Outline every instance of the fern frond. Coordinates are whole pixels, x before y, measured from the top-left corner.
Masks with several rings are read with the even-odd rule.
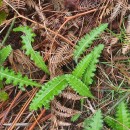
[[[71,87],[78,93],[82,96],[85,96],[93,98],[93,96],[90,91],[89,89],[81,80],[74,76],[70,74],[66,74],[65,76],[67,81],[68,81],[68,82],[70,86]]]
[[[102,51],[104,47],[104,45],[103,44],[99,44],[98,46],[94,48],[95,49],[91,52],[92,58],[92,59],[88,66],[87,67],[83,75],[83,81],[87,87],[88,86],[91,84],[92,84],[93,80],[92,78],[93,78],[95,74],[94,73],[96,70],[96,65],[99,61],[98,58],[99,58]]]
[[[127,104],[125,102],[121,102],[118,106],[117,108],[116,117],[115,119],[110,117],[111,116],[107,116],[105,119],[105,121],[108,125],[109,126],[113,129],[116,130],[130,130],[130,113],[128,111]]]
[[[107,118],[106,116],[104,120],[108,126],[115,130],[116,130],[116,125],[117,121],[113,118],[109,116],[107,116]]]
[[[86,69],[89,65],[90,63],[93,59],[92,58],[92,54],[91,53],[89,54],[82,59],[77,65],[75,69],[73,70],[72,74],[78,78],[81,78]]]
[[[101,24],[100,26],[94,29],[88,34],[87,34],[77,43],[79,44],[75,46],[74,54],[74,58],[76,62],[82,53],[83,55],[83,51],[84,52],[86,48],[88,48],[99,35],[107,28],[108,24]]]
[[[117,108],[116,119],[118,121],[116,125],[116,130],[129,130],[130,128],[130,112],[129,114],[127,106],[125,102],[121,102]]]
[[[24,85],[29,86],[35,86],[40,87],[41,85],[37,83],[36,82],[31,80],[30,78],[29,80],[27,76],[25,76],[23,77],[21,73],[15,74],[16,73],[12,70],[10,70],[7,68],[5,69],[4,67],[0,67],[0,80],[6,79],[5,80],[6,85],[7,84],[11,84],[11,82],[14,86],[18,85],[20,89],[24,90]]]
[[[102,51],[104,46],[101,44],[97,46],[97,48],[96,46],[92,52],[83,58],[73,71],[72,74],[78,78],[81,78],[83,74],[86,74],[88,78],[89,76],[91,79],[91,74],[86,73],[86,70],[90,70],[91,68],[91,72],[93,69],[93,73],[96,68],[96,64],[98,61],[99,55],[100,57],[101,51]]]
[[[9,45],[0,50],[0,65],[2,65],[5,60],[10,54],[12,50],[11,46]]]
[[[86,119],[84,122],[84,130],[101,130],[103,126],[103,121],[102,117],[103,119],[101,112],[101,110],[98,110],[92,118],[91,116],[90,120]]]
[[[21,36],[23,45],[23,49],[27,50],[26,51],[26,54],[30,56],[31,57],[31,61],[32,60],[35,62],[36,66],[43,70],[44,71],[48,74],[49,74],[49,71],[44,61],[43,62],[43,58],[40,56],[39,52],[34,51],[32,47],[31,42],[35,41],[34,40],[35,35],[32,31],[32,29],[27,26],[20,26],[22,27],[18,27],[12,30],[16,32],[20,31],[24,33],[26,35]]]
[[[50,101],[54,99],[54,95],[55,96],[61,93],[62,90],[64,90],[68,83],[67,82],[64,75],[60,76],[54,78],[48,82],[43,86],[42,87],[41,91],[40,89],[39,91],[36,95],[34,99],[33,99],[31,104],[30,105],[30,109],[33,110],[37,110],[37,109],[42,107],[42,105],[46,108],[50,107],[48,105]]]

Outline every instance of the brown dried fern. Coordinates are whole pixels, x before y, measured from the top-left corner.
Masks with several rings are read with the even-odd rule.
[[[80,96],[74,93],[68,91],[64,91],[61,95],[62,97],[68,99],[69,100],[73,100],[74,101],[82,99],[83,97]]]
[[[33,0],[27,0],[26,3],[28,6],[35,9],[41,21],[41,22],[45,22],[46,18],[44,14],[42,13],[42,9],[41,5],[37,6],[39,5]],[[40,7],[39,8],[39,6],[40,6]]]
[[[126,13],[127,10],[129,10],[128,3],[124,0],[118,0],[120,1],[116,1],[115,7],[114,7],[109,20],[111,23],[120,13],[122,18]]]
[[[80,113],[80,111],[74,110],[66,107],[62,105],[61,104],[59,101],[58,102],[56,98],[54,101],[53,99],[52,105],[58,110],[63,113],[72,114],[76,114]]]
[[[62,74],[62,70],[61,67],[69,63],[72,59],[72,48],[67,44],[68,45],[63,45],[63,46],[58,48],[54,53],[54,55],[53,53],[50,59],[49,64],[49,65],[51,76],[52,77],[56,77],[54,76],[61,75]]]
[[[99,0],[94,1],[90,0],[82,0],[80,3],[79,9],[82,10],[88,10],[94,8],[99,7],[103,2]]]
[[[26,6],[25,0],[10,0],[9,3],[12,7],[16,9],[20,9],[25,10],[25,4]]]

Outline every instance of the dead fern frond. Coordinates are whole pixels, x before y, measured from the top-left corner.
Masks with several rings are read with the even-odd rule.
[[[73,117],[72,116],[76,114],[72,113],[68,113],[64,112],[66,113],[58,111],[54,108],[52,109],[52,113],[53,113],[57,116],[65,118]]]
[[[88,10],[94,8],[99,7],[100,4],[104,2],[100,1],[97,0],[95,1],[89,0],[82,0],[80,3],[79,9],[82,10]]]
[[[60,104],[60,102],[55,99],[55,100],[52,101],[52,105],[58,110],[61,112],[71,114],[77,114],[82,112],[72,109],[68,108]]]
[[[121,0],[117,1],[117,2],[114,8],[113,7],[113,12],[111,14],[109,21],[112,22],[120,13],[122,17],[123,17],[128,9],[128,5],[126,1],[125,3],[125,0]]]
[[[41,22],[45,22],[46,18],[44,14],[42,13],[41,8],[42,7],[39,7],[37,3],[36,4],[34,0],[27,0],[26,3],[28,6],[35,9],[41,21]]]
[[[73,100],[74,101],[82,99],[84,97],[82,97],[78,95],[68,91],[64,91],[61,95],[63,97],[69,100]]]
[[[52,116],[52,120],[53,124],[51,126],[51,130],[59,130],[57,128],[58,126],[62,127],[67,126],[67,127],[71,126],[71,123],[66,122],[59,120],[58,120],[56,116]]]
[[[12,7],[16,9],[20,9],[25,10],[26,9],[25,6],[26,5],[25,0],[10,0],[9,3]]]
[[[62,67],[62,66],[67,64],[69,60],[70,61],[72,59],[72,55],[71,52],[72,54],[72,49],[70,47],[68,43],[67,45],[63,45],[63,46],[58,48],[55,53],[54,56],[53,54],[50,60],[50,63],[54,65],[55,65],[56,69],[58,67]]]
[[[80,111],[75,109],[74,106],[75,102],[76,103],[75,101],[79,101],[82,97],[75,93],[74,92],[71,88],[68,87],[65,91],[63,91],[59,97],[60,98],[64,98],[65,102],[66,101],[65,103],[61,103],[61,102],[55,99],[52,103],[51,107],[52,113],[54,117],[54,118],[52,121],[53,125],[53,127],[56,127],[56,129],[59,129],[59,127],[69,126],[71,125],[70,120],[71,117],[77,114],[78,114],[82,113]],[[56,119],[56,124],[53,122],[54,120],[55,119]]]
[[[49,67],[50,69],[51,75],[57,75],[59,73],[60,75],[61,71],[61,67],[64,65],[68,64],[72,59],[72,49],[67,43],[66,45],[62,45],[64,46],[58,48],[55,52],[50,59],[49,63]]]
[[[23,74],[27,73],[25,74],[27,75],[31,78],[33,78],[37,75],[33,72],[38,71],[38,69],[36,69],[36,67],[32,61],[21,51],[18,49],[16,50],[12,50],[14,51],[10,54],[9,59],[9,61],[13,70],[16,72],[21,72]]]

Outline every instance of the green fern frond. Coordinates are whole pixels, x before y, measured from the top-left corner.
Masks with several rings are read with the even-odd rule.
[[[86,119],[84,122],[84,130],[101,130],[103,126],[103,121],[102,117],[103,119],[101,112],[101,110],[98,110],[94,115],[94,116],[89,119]]]
[[[108,24],[101,24],[100,26],[94,29],[88,34],[87,34],[77,43],[79,44],[75,46],[74,54],[74,58],[76,62],[82,53],[83,54],[86,48],[88,48],[99,35],[107,28]]]
[[[87,85],[85,86],[90,86],[88,85],[92,84],[93,80],[92,78],[93,78],[95,74],[94,73],[96,70],[97,63],[99,62],[98,58],[99,58],[102,51],[104,47],[104,45],[103,44],[99,44],[98,46],[94,48],[94,49],[91,53],[92,55],[92,59],[88,66],[87,67],[83,75],[83,82]]]
[[[5,79],[5,83],[7,84],[11,84],[11,82],[14,86],[18,85],[20,89],[24,90],[24,85],[29,86],[35,86],[40,87],[41,85],[35,82],[30,79],[29,80],[27,76],[24,76],[24,77],[20,74],[22,73],[14,74],[16,73],[12,70],[10,70],[7,68],[5,69],[4,67],[0,67],[0,80],[1,80]]]
[[[112,128],[114,130],[116,130],[116,125],[117,121],[113,118],[109,116],[106,116],[104,120],[108,126]]]
[[[9,45],[0,50],[0,65],[2,65],[5,60],[10,54],[12,50],[11,46]]]
[[[70,87],[71,87],[78,93],[82,96],[85,96],[93,98],[93,95],[92,95],[90,90],[89,89],[81,80],[74,76],[70,74],[66,74],[65,76],[68,83],[69,83]]]
[[[29,55],[31,59],[32,60],[34,61],[37,67],[38,67],[48,74],[49,74],[49,72],[48,68],[43,60],[43,58],[41,57],[39,52],[34,51],[32,47],[31,42],[35,42],[34,41],[35,34],[31,31],[33,30],[27,26],[20,26],[22,27],[18,27],[12,30],[16,32],[20,31],[24,33],[26,35],[21,36],[22,40],[23,46],[22,48],[26,50],[26,55]]]
[[[75,69],[73,70],[72,74],[78,78],[81,78],[84,73],[86,69],[89,65],[90,63],[93,59],[92,58],[92,54],[91,53],[89,54],[82,59],[77,65]]]
[[[68,83],[67,82],[64,75],[60,76],[54,78],[48,82],[43,86],[42,87],[41,91],[40,89],[39,91],[36,95],[32,101],[32,103],[30,105],[30,110],[37,110],[37,109],[42,107],[42,105],[46,108],[48,109],[49,106],[48,105],[50,101],[54,99],[54,95],[55,96],[61,93],[62,90],[64,90]]]
[[[127,106],[125,102],[121,102],[117,108],[116,119],[118,121],[116,125],[116,130],[129,130],[130,128],[130,112],[129,114]]]
[[[104,46],[101,44],[96,47],[94,49],[91,53],[86,56],[81,60],[73,71],[72,74],[78,78],[81,78],[83,74],[91,79],[93,77],[92,74],[96,68],[96,64],[98,61],[99,55],[100,57],[101,51],[102,51]],[[85,72],[88,70],[89,70],[89,74]],[[83,78],[85,78],[84,80],[86,83],[86,77]],[[88,85],[90,84],[85,83]],[[90,80],[89,81],[90,83]]]
[[[122,102],[117,106],[117,110],[115,119],[110,117],[111,116],[107,116],[105,119],[105,121],[108,125],[109,126],[114,130],[130,130],[130,112],[128,110],[127,105],[124,101]]]

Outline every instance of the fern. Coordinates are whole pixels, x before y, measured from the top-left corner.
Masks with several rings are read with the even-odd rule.
[[[81,78],[84,73],[86,69],[89,65],[92,60],[92,53],[90,53],[90,54],[86,56],[78,63],[76,67],[72,72],[72,74],[78,78]]]
[[[116,117],[115,119],[114,119],[110,117],[105,118],[105,121],[112,129],[117,130],[129,130],[130,128],[130,112],[128,112],[128,110],[127,106],[125,102],[121,102],[117,108]]]
[[[53,101],[54,96],[59,94],[62,90],[64,90],[67,85],[69,84],[70,87],[74,90],[80,95],[82,96],[86,96],[92,98],[94,98],[91,92],[88,87],[92,82],[92,77],[94,76],[94,72],[96,69],[96,64],[100,55],[101,51],[102,51],[104,46],[101,44],[96,47],[95,48],[91,53],[81,60],[81,61],[77,66],[72,73],[73,74],[67,74],[60,76],[56,77],[45,84],[42,88],[36,95],[31,104],[30,107],[31,110],[37,110],[37,109],[42,107],[42,105],[46,108],[50,107],[49,106],[49,103],[52,99]],[[86,37],[88,39],[89,37],[89,42],[87,42],[87,48],[91,43],[97,36],[99,34],[107,27],[107,24],[104,24],[94,30],[90,33],[91,35],[87,35]],[[82,76],[86,76],[86,72],[88,76],[87,79],[90,80],[86,84],[82,82],[80,78],[82,78]],[[86,46],[86,42],[85,38],[83,39],[82,39],[80,43],[82,43],[79,47],[83,44],[83,46]],[[93,36],[91,33],[94,33]],[[78,53],[78,50],[77,51]],[[85,80],[86,82],[86,79]]]
[[[91,98],[93,97],[89,89],[81,80],[74,76],[70,74],[66,74],[68,75],[65,75],[66,79],[70,86],[71,87],[78,93],[82,96],[92,97]]]
[[[94,73],[96,70],[96,65],[99,61],[98,58],[99,58],[102,51],[104,47],[103,44],[102,44],[98,45],[98,46],[94,48],[93,52],[91,53],[92,55],[92,59],[88,66],[87,67],[83,75],[83,81],[87,87],[88,86],[91,84],[92,84],[93,80],[92,78],[93,78],[95,74]]]
[[[36,66],[43,70],[44,71],[48,74],[49,74],[49,71],[44,61],[43,62],[43,58],[40,56],[39,52],[34,51],[32,47],[31,42],[35,42],[34,41],[35,34],[31,31],[33,30],[27,26],[20,26],[22,27],[18,27],[12,30],[16,32],[20,31],[24,33],[26,35],[21,36],[23,45],[23,49],[27,50],[26,51],[26,54],[30,56],[31,60],[33,60],[35,62]]]
[[[0,68],[6,59],[9,55],[11,53],[12,49],[10,45],[7,46],[0,50]],[[0,89],[2,89],[3,88],[3,83],[2,83],[2,80],[0,80]],[[3,91],[0,91],[0,93],[1,95],[4,95],[4,94],[7,95],[7,94],[5,94],[6,92]],[[3,96],[3,99],[4,99],[4,96]],[[6,97],[6,96],[5,96]],[[2,98],[1,99],[2,99]]]
[[[33,81],[26,76],[23,77],[21,73],[15,74],[16,73],[12,70],[7,69],[9,68],[5,68],[1,66],[0,67],[0,82],[2,85],[1,81],[5,79],[5,83],[7,84],[11,84],[11,82],[14,86],[17,85],[18,85],[20,89],[24,90],[24,85],[29,86],[29,85],[31,86],[35,86],[40,87],[41,85]],[[0,65],[2,65],[5,60],[9,55],[11,53],[12,49],[10,45],[7,45],[9,46],[3,48],[3,49],[0,50]]]
[[[67,88],[68,83],[70,84],[70,88],[71,87],[78,93],[83,96],[93,97],[90,91],[87,87],[83,82],[72,75],[70,74],[65,74],[67,75],[58,76],[54,78],[45,84],[42,88],[36,95],[31,104],[30,107],[31,110],[37,110],[37,109],[42,107],[43,104],[45,108],[49,108],[49,102],[54,99],[54,96],[60,94],[62,90],[64,90],[66,86]]]
[[[98,110],[95,114],[94,116],[89,119],[86,119],[84,122],[84,130],[101,130],[103,126],[103,121],[102,117],[103,119],[101,112],[101,110]]]
[[[126,128],[130,128],[130,113],[128,111],[128,107],[127,109],[126,103],[122,102],[121,102],[119,106],[117,108],[116,118],[118,122],[122,123],[120,124],[117,123],[116,125],[116,129],[119,130],[129,130]]]
[[[95,71],[96,67],[96,63],[98,62],[98,58],[103,48],[103,46],[101,43],[99,46],[95,47],[95,49],[79,63],[72,73],[73,74],[68,74],[61,76],[55,78],[50,81],[43,86],[41,90],[37,93],[30,106],[30,109],[33,110],[37,110],[37,109],[42,107],[43,104],[45,108],[48,108],[49,106],[49,102],[53,99],[55,95],[57,95],[63,90],[64,90],[68,83],[77,93],[78,93],[82,96],[85,96],[93,98],[93,96],[90,91],[87,85],[84,84],[79,78],[88,70],[89,84],[91,80],[92,82],[93,72]],[[92,70],[89,71],[89,69],[90,69]]]
[[[64,75],[63,76],[59,76],[54,78],[48,82],[43,86],[42,87],[42,88],[36,95],[34,99],[33,99],[31,104],[30,105],[30,109],[33,110],[37,110],[37,109],[42,107],[43,104],[45,108],[49,108],[49,105],[48,105],[50,101],[54,99],[54,96],[59,94],[59,92],[60,94],[62,90],[64,90],[68,83],[67,82]]]
[[[116,130],[116,126],[115,125],[117,122],[115,119],[109,116],[106,116],[104,120],[108,125],[109,126],[112,128],[114,129],[112,130]]]
[[[8,57],[12,50],[11,46],[9,45],[0,50],[0,65],[2,65],[7,57]]]
[[[88,48],[97,37],[107,28],[108,24],[101,24],[100,26],[94,29],[88,34],[85,35],[84,38],[83,38],[78,42],[78,46],[77,44],[74,51],[74,58],[76,62],[82,53],[83,55],[83,51],[84,52],[86,48]]]
[[[81,78],[84,73],[84,77],[85,79],[83,80],[86,84],[86,80],[84,80],[87,78],[85,77],[87,74],[87,77],[91,78],[94,76],[92,76],[95,69],[96,71],[96,64],[98,61],[98,59],[100,55],[103,48],[103,45],[101,44],[97,46],[97,48],[96,46],[92,52],[83,58],[73,71],[72,74],[78,78]],[[87,71],[90,71],[88,74]],[[89,81],[90,83],[90,78]]]
[[[12,70],[7,69],[9,68],[4,69],[6,68],[2,67],[0,69],[0,80],[6,79],[5,82],[7,84],[11,84],[11,82],[14,86],[18,85],[20,89],[24,90],[23,86],[25,85],[28,86],[35,86],[40,87],[41,85],[35,82],[30,79],[29,80],[27,76],[24,77],[20,74],[22,73],[14,74],[16,73]]]

